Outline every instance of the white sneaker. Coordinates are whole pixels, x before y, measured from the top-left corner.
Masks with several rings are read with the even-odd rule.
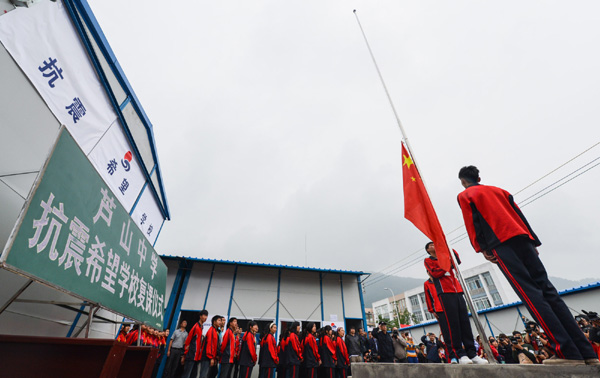
[[[473,361],[466,356],[464,356],[459,359],[459,364],[473,364]]]
[[[485,359],[482,358],[478,356],[476,356],[471,359],[472,363],[477,364],[489,364],[489,362]]]

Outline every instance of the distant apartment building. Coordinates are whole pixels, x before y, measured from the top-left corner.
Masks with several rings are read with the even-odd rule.
[[[465,283],[477,311],[495,307],[518,301],[518,298],[502,274],[496,266],[490,262],[486,262],[470,269],[461,270],[462,274],[465,279]],[[374,315],[376,320],[380,316],[385,318],[392,319],[396,317],[395,308],[392,306],[396,305],[400,314],[406,309],[415,317],[414,325],[435,319],[427,310],[423,285],[419,286],[398,295],[380,300],[372,303]]]
[[[395,319],[407,309],[406,301],[404,292],[391,297],[385,298],[376,302],[372,302],[374,316],[376,321],[383,318],[390,319]]]
[[[365,313],[367,324],[367,328],[370,329],[374,327],[375,325],[375,320],[373,310],[372,308],[365,308]]]

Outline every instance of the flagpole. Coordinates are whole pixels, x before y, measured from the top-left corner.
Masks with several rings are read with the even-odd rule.
[[[412,161],[420,175],[422,181],[426,191],[428,192],[426,183],[424,177],[419,168],[416,157],[410,145],[409,139],[396,110],[387,87],[384,80],[365,33],[357,14],[356,10],[352,10],[360,29],[370,55],[385,92],[399,128],[402,135],[402,139],[406,145],[409,152],[412,158]],[[489,363],[497,363],[492,352],[484,329],[473,303],[462,275],[454,258],[452,250],[446,239],[446,244],[449,252],[450,258],[458,277],[460,283],[463,288],[464,295],[474,321],[477,330],[481,338]]]

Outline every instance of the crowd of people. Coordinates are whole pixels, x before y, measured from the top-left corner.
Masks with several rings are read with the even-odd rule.
[[[442,333],[438,336],[432,332],[422,336],[417,344],[409,331],[401,332],[395,327],[388,331],[386,322],[381,322],[372,331],[351,327],[347,335],[342,327],[333,330],[329,325],[319,329],[315,323],[310,323],[302,330],[299,322],[294,322],[282,332],[276,342],[277,325],[272,323],[261,333],[256,322],[250,321],[245,332],[239,326],[235,317],[230,318],[226,324],[223,316],[213,316],[207,332],[204,325],[208,318],[208,312],[203,310],[198,321],[187,331],[187,321],[183,320],[166,346],[169,330],[161,332],[150,327],[124,325],[118,335],[117,340],[133,345],[149,346],[159,349],[159,354],[166,352],[167,358],[163,378],[213,378],[218,376],[225,378],[249,378],[257,364],[260,378],[344,378],[351,375],[351,364],[356,362],[379,363],[452,363],[451,345],[447,344]],[[498,337],[490,336],[488,340],[494,359],[501,364],[541,364],[547,360],[557,358],[548,337],[537,323],[524,318],[525,329],[521,332],[516,330],[508,335],[501,333]],[[575,320],[598,356],[600,356],[600,318],[596,312],[584,311]],[[472,341],[477,355],[472,360],[487,360],[487,356],[479,335]]]
[[[163,377],[172,378],[178,377],[185,378],[213,378],[218,376],[225,378],[249,378],[254,368],[258,365],[259,377],[322,378],[347,377],[352,357],[362,359],[367,352],[365,335],[361,340],[353,327],[350,335],[345,335],[344,328],[338,328],[335,332],[330,325],[320,328],[313,322],[309,322],[305,328],[301,330],[301,324],[296,321],[280,333],[279,340],[276,340],[277,325],[271,322],[261,334],[257,322],[249,321],[245,331],[238,326],[237,318],[231,317],[225,323],[225,317],[218,315],[213,316],[210,321],[210,327],[203,327],[208,320],[208,311],[202,310],[197,321],[187,333],[187,321],[182,321],[178,330],[173,333],[166,352],[168,357]]]

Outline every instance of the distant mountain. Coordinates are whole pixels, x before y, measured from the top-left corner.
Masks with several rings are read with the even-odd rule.
[[[600,279],[598,278],[587,278],[575,281],[562,278],[558,277],[554,277],[550,276],[549,278],[552,283],[557,289],[559,291],[570,289],[581,286],[585,286],[589,284],[598,282]]]
[[[363,292],[365,307],[369,308],[372,307],[372,303],[391,296],[390,291],[384,288],[390,288],[397,295],[403,292],[423,285],[424,280],[406,277],[402,277],[386,275],[375,275],[368,278],[364,284],[365,291]],[[551,281],[557,289],[559,291],[575,288],[576,287],[583,286],[600,281],[600,278],[587,278],[575,281],[558,277],[549,277]]]

